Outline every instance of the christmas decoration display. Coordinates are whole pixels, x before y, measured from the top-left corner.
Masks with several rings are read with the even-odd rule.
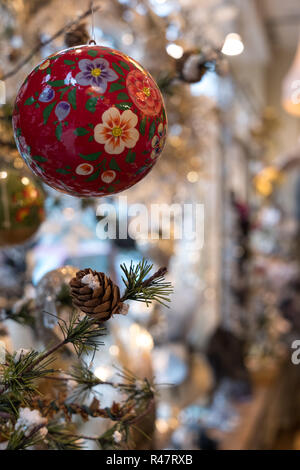
[[[296,167],[300,162],[296,120],[282,113],[278,83],[269,78],[286,76],[285,56],[295,38],[283,39],[280,23],[274,30],[274,41],[268,41],[269,20],[281,15],[276,6],[257,12],[255,2],[239,2],[238,7],[215,0],[155,0],[90,0],[84,8],[72,0],[50,0],[0,1],[0,14],[7,27],[0,31],[2,49],[0,77],[0,157],[18,171],[28,165],[41,181],[48,180],[47,219],[34,243],[0,249],[0,449],[208,449],[291,448],[300,424],[300,401],[289,390],[297,390],[299,379],[295,365],[299,358],[292,345],[299,340],[300,181]],[[176,289],[170,309],[164,309],[155,301],[148,310],[145,304],[154,299],[165,303],[164,269],[149,275],[145,263],[119,270],[120,263],[141,260],[144,255],[158,266],[167,266]],[[110,198],[116,213],[116,240],[102,239],[104,220],[96,197],[115,194],[132,185],[125,198]],[[134,226],[131,205],[144,204],[152,224]],[[156,86],[143,67],[155,77],[168,109],[168,144],[157,166],[167,135],[167,124],[162,101],[160,112]],[[203,203],[205,224],[200,213],[189,214],[189,204]],[[184,231],[178,235],[179,205],[183,210]],[[1,363],[1,340],[7,350],[5,364]],[[154,216],[154,204],[159,205],[160,217]],[[151,176],[136,184],[151,168]],[[141,237],[134,239],[134,229],[141,230]],[[229,58],[244,48],[242,57]],[[0,183],[0,206],[4,202]],[[194,227],[195,241],[189,236]],[[136,57],[142,67],[128,56]]]
[[[15,138],[20,153],[30,168],[46,183],[56,189],[78,197],[100,196],[117,193],[130,187],[146,176],[156,162],[162,151],[166,140],[167,118],[161,93],[151,76],[134,60],[122,53],[112,49],[95,45],[74,47],[50,56],[34,69],[23,84],[16,99],[13,120]]]
[[[120,375],[123,381],[119,383],[103,380],[93,373],[90,367],[83,362],[79,362],[66,374],[62,374],[60,370],[53,367],[54,354],[67,345],[72,345],[78,357],[92,353],[93,357],[101,344],[100,337],[104,335],[103,328],[97,318],[79,313],[76,308],[67,320],[56,318],[63,338],[58,343],[42,352],[23,348],[13,353],[7,353],[5,363],[0,364],[0,436],[6,450],[21,450],[33,446],[40,449],[53,449],[68,450],[81,448],[80,440],[84,443],[89,437],[77,435],[72,422],[72,416],[79,416],[85,420],[94,417],[101,417],[112,421],[112,426],[99,436],[89,438],[100,448],[128,449],[132,446],[130,430],[138,431],[136,425],[148,414],[151,418],[154,405],[155,386],[147,379],[140,379],[127,370]],[[164,279],[165,269],[161,268],[151,276],[147,277],[153,266],[144,260],[135,266],[131,262],[130,269],[123,265],[125,291],[122,299],[141,301],[148,304],[155,300],[159,302],[168,301],[172,288],[171,284]],[[103,408],[94,395],[93,401],[85,402],[83,398],[99,385],[107,385],[120,392],[125,399],[120,403],[113,402],[111,406]],[[87,281],[96,290],[100,281],[105,295],[113,285],[103,273],[96,273],[87,268],[86,273],[79,271],[75,279],[80,279],[83,284]],[[58,385],[55,397],[37,394],[37,385],[41,380],[49,377]],[[62,290],[66,279],[72,272],[72,267],[63,267],[51,276],[55,281],[56,287],[59,287],[59,279],[63,279]],[[70,382],[76,386],[70,391]]]
[[[45,217],[44,212],[44,193],[40,185],[36,182],[32,176],[22,175],[19,171],[9,168],[5,168],[0,171],[0,191],[1,195],[0,204],[0,246],[13,245],[23,243],[35,234],[40,226]]]

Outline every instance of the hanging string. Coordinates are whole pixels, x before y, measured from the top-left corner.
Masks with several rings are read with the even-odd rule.
[[[89,42],[89,44],[93,44],[96,45],[95,34],[95,29],[94,12],[94,0],[91,0],[90,6],[91,10],[91,14],[92,28],[92,38]]]

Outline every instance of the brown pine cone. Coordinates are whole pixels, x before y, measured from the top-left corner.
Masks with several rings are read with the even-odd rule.
[[[179,75],[180,79],[188,83],[196,83],[200,81],[208,69],[206,63],[209,62],[205,55],[200,53],[200,51],[196,49],[185,51],[180,59],[176,60],[176,69]]]
[[[76,25],[67,32],[66,32],[64,40],[67,47],[73,47],[85,44],[87,43],[89,39],[89,35],[86,29],[86,25],[85,23],[81,23],[77,25]]]
[[[106,321],[114,314],[121,313],[123,304],[120,300],[120,294],[119,287],[114,284],[111,279],[104,274],[90,269],[85,269],[77,272],[75,277],[70,281],[71,293],[73,300],[73,304],[79,308],[83,312],[100,321]]]

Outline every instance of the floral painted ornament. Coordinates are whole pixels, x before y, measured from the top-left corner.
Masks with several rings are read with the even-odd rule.
[[[122,53],[109,48],[89,45],[76,47],[62,51],[47,58],[32,71],[21,87],[16,100],[13,118],[13,124],[16,141],[19,151],[29,167],[46,183],[56,189],[75,196],[84,197],[94,197],[117,193],[130,187],[142,179],[151,169],[162,152],[166,140],[167,120],[162,96],[155,82],[147,71],[134,60]]]

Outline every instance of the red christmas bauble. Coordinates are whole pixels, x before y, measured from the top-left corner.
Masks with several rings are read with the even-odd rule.
[[[13,116],[13,126],[17,145],[20,153],[30,168],[46,183],[56,189],[78,197],[99,196],[113,194],[129,188],[143,178],[152,169],[164,146],[167,127],[167,120],[162,96],[155,82],[149,73],[133,59],[118,51],[109,48],[96,46],[80,46],[62,51],[47,58],[31,72],[21,87],[17,96]]]

